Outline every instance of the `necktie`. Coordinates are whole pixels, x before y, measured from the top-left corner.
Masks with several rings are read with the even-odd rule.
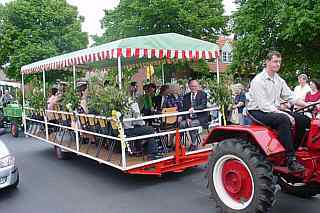
[[[191,106],[194,107],[195,105],[195,100],[196,94],[194,93],[192,93],[191,100]]]

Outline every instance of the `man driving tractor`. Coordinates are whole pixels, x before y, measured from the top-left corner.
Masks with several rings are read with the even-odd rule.
[[[302,114],[298,113],[283,111],[280,106],[281,101],[284,100],[301,107],[307,106],[308,104],[294,95],[294,94],[287,85],[285,81],[278,75],[281,65],[281,54],[276,51],[272,51],[267,54],[265,61],[266,66],[263,71],[255,76],[251,83],[249,93],[249,102],[247,107],[250,114],[255,120],[277,131],[279,139],[283,145],[286,151],[288,169],[293,172],[303,172],[305,167],[296,160],[295,151],[295,144],[299,145],[304,138],[305,132],[310,126],[310,119]],[[291,126],[295,126],[295,141],[293,141]]]

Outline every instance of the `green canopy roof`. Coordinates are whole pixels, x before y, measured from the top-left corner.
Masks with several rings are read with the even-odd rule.
[[[160,34],[127,38],[85,49],[57,56],[33,63],[22,67],[21,72],[26,74],[39,72],[43,71],[61,69],[75,65],[79,65],[97,61],[109,60],[115,58],[123,57],[150,58],[171,58],[188,60],[186,59],[208,59],[215,58],[219,52],[216,44],[182,35],[174,33],[168,33],[164,34]]]

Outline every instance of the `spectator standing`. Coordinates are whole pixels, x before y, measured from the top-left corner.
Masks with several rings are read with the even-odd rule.
[[[237,84],[234,91],[235,93],[234,104],[233,108],[238,111],[238,120],[240,125],[244,125],[244,121],[243,112],[245,105],[246,99],[245,95],[242,90],[242,88],[243,88],[241,84]]]
[[[247,107],[249,100],[248,86],[244,89],[245,101],[245,107],[243,109],[243,118],[244,124],[242,125],[249,125],[253,122],[252,121],[248,114],[248,110]]]

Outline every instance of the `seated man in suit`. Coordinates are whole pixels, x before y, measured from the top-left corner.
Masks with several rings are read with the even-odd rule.
[[[183,111],[189,111],[190,114],[184,116],[184,121],[183,119],[180,123],[180,128],[183,128],[201,126],[207,129],[208,123],[208,112],[194,113],[195,110],[202,110],[207,108],[207,94],[201,90],[200,91],[200,86],[197,80],[190,80],[188,83],[189,89],[190,87],[190,92],[184,95],[183,100]],[[189,151],[193,151],[196,150],[197,146],[197,131],[199,130],[192,130],[191,132],[190,130],[191,144],[189,150]]]

